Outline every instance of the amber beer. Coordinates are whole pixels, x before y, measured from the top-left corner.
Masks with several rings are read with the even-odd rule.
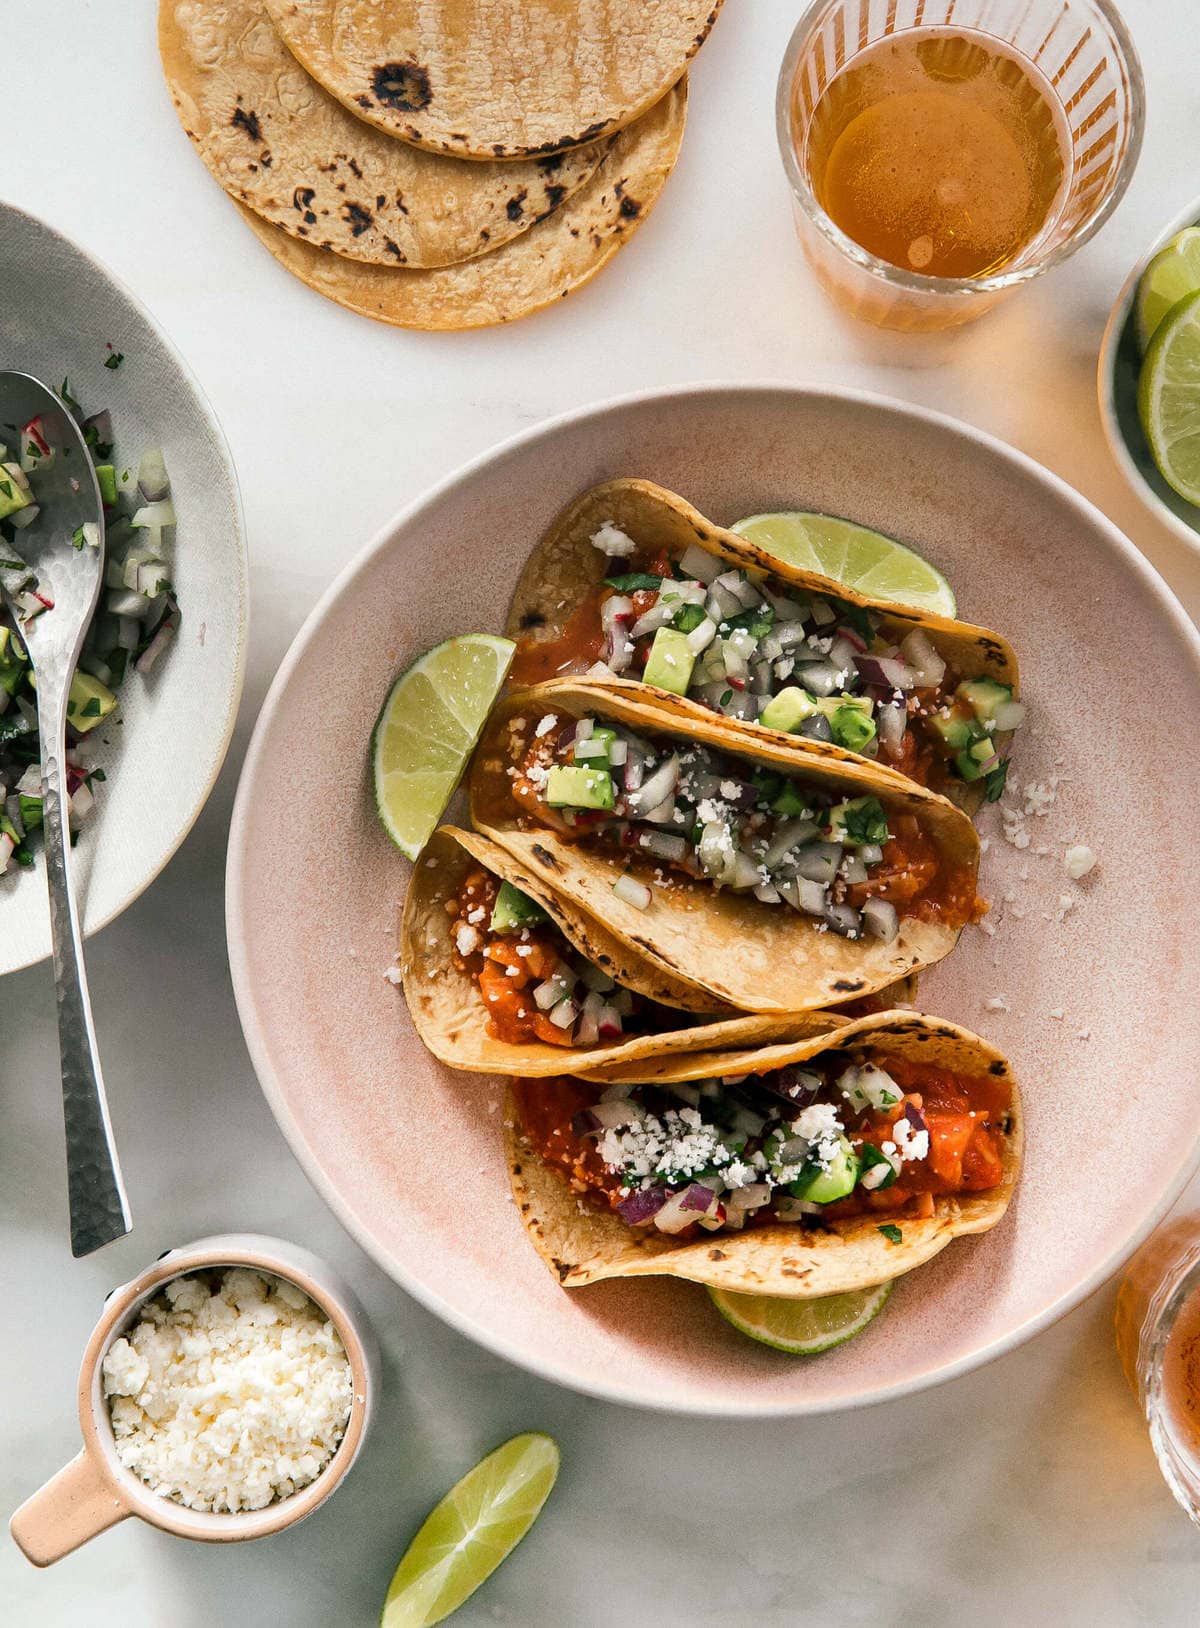
[[[943,29],[915,29],[877,41],[832,78],[813,110],[804,156],[814,194],[833,222],[870,253],[901,268],[934,277],[975,278],[995,274],[1023,253],[1054,220],[1064,198],[1069,142],[1062,112],[1051,86],[1032,63],[988,36]]]
[[[1158,1230],[1132,1259],[1118,1293],[1114,1322],[1117,1350],[1134,1394],[1150,1424],[1152,1442],[1168,1485],[1191,1518],[1200,1525],[1200,1214],[1189,1214]]]

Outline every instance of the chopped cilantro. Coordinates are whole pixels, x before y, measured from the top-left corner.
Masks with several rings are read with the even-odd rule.
[[[84,530],[82,524],[72,532],[72,545],[76,550],[80,550],[84,547],[85,539]]]
[[[60,398],[71,411],[76,413],[80,408],[80,404],[70,391],[68,377],[64,377],[59,393]]]
[[[110,678],[109,687],[115,689],[122,683],[126,674],[130,651],[123,648],[117,648],[106,658],[110,671]]]
[[[983,778],[986,789],[985,800],[990,803],[998,801],[1004,792],[1010,763],[1010,759],[1006,757]]]
[[[686,634],[691,632],[707,618],[704,609],[699,605],[691,603],[686,603],[677,611],[672,619],[672,627]]]
[[[885,1224],[877,1227],[877,1231],[885,1237],[891,1244],[900,1244],[903,1240],[903,1235],[900,1227],[894,1224]]]
[[[92,696],[83,707],[80,715],[83,717],[97,717],[101,715],[102,709],[100,697]]]
[[[843,825],[847,838],[856,845],[874,844],[878,845],[887,841],[889,835],[886,813],[878,799],[866,796],[845,806]]]
[[[639,591],[657,591],[661,588],[662,578],[656,575],[635,572],[603,579],[606,585],[623,594]]]
[[[831,598],[829,602],[837,614],[839,621],[854,630],[865,643],[869,646],[875,636],[875,630],[870,613],[864,608]]]
[[[117,351],[109,355],[105,360],[103,365],[108,369],[114,371],[120,367],[124,359],[124,353]]]
[[[13,488],[11,482],[0,478],[0,490],[6,498],[11,498],[13,495]]]
[[[732,699],[733,695],[732,689],[727,689],[721,695],[719,704],[723,707],[729,704]]]
[[[887,1165],[888,1173],[885,1178],[874,1190],[878,1191],[890,1187],[896,1181],[896,1172],[890,1161],[872,1142],[864,1142],[859,1150],[861,1169],[866,1170],[879,1165]]]
[[[89,786],[94,782],[106,782],[106,772],[101,768],[96,768],[90,772],[87,778]]]
[[[775,618],[774,608],[768,604],[763,606],[744,611],[728,619],[726,624],[730,629],[745,628],[755,639],[760,639],[770,632],[774,624]]]

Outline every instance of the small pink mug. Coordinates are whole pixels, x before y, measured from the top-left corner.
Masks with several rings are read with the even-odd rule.
[[[131,1514],[174,1535],[207,1542],[240,1541],[273,1534],[306,1517],[336,1489],[357,1457],[373,1414],[380,1365],[373,1330],[354,1294],[332,1269],[306,1250],[267,1236],[232,1234],[206,1238],[166,1253],[142,1274],[112,1292],[84,1353],[77,1385],[83,1450],[14,1513],[9,1526],[16,1544],[34,1565],[48,1566]],[[120,1462],[102,1385],[101,1366],[110,1347],[133,1323],[143,1304],[173,1279],[192,1271],[237,1266],[260,1270],[293,1282],[325,1312],[340,1336],[351,1366],[353,1391],[350,1416],[340,1445],[316,1479],[295,1493],[260,1510],[231,1513],[200,1512],[157,1494]]]

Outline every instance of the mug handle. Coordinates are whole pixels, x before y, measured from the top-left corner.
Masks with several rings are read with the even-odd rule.
[[[84,1450],[17,1509],[10,1521],[10,1534],[27,1558],[38,1567],[49,1566],[131,1514],[131,1510],[103,1474],[90,1453]]]

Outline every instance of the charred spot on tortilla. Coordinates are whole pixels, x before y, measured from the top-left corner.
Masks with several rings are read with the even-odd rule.
[[[842,978],[835,980],[832,987],[835,992],[851,994],[863,988],[863,980],[859,979],[855,980]]]
[[[989,1073],[995,1076],[1003,1076],[1007,1071],[1005,1063],[1001,1060],[997,1060],[992,1063],[989,1068]]]
[[[368,110],[372,107],[371,99],[364,95],[360,94],[354,98],[355,102],[364,109]]]
[[[545,188],[545,196],[549,210],[551,211],[558,207],[566,194],[566,188],[559,184],[553,184]]]
[[[384,238],[384,246],[387,252],[403,264],[407,258],[394,241],[390,238]]]
[[[538,166],[545,174],[555,174],[561,167],[565,156],[562,152],[549,154],[537,160]]]
[[[639,201],[627,194],[625,190],[624,181],[618,181],[614,187],[615,194],[620,200],[619,212],[623,218],[635,218],[640,214],[642,206]]]
[[[713,1248],[708,1253],[708,1258],[713,1261],[722,1261],[728,1258],[725,1252],[717,1248]]]
[[[306,224],[311,225],[316,224],[316,216],[310,206],[315,195],[314,189],[306,187],[297,187],[293,193],[293,207],[301,213]]]
[[[520,625],[523,630],[536,628],[545,625],[546,619],[545,615],[541,610],[531,609],[522,614],[520,621]]]
[[[535,843],[532,847],[533,856],[549,869],[556,870],[560,867],[556,857],[541,845]]]
[[[356,238],[362,235],[373,223],[373,215],[359,204],[348,200],[342,207],[342,216],[351,227],[352,236]]]
[[[248,111],[239,106],[235,110],[230,121],[232,126],[243,130],[252,141],[259,142],[262,138],[261,128],[256,112],[252,110]]]
[[[551,1263],[553,1269],[559,1277],[561,1283],[576,1269],[573,1264],[563,1262],[555,1258]]]
[[[524,211],[524,202],[528,195],[527,190],[523,188],[518,192],[509,198],[506,204],[506,214],[508,219],[514,222],[520,219]]]
[[[383,105],[407,112],[419,112],[428,107],[433,97],[428,71],[415,61],[386,63],[376,67],[370,77],[375,99]]]

